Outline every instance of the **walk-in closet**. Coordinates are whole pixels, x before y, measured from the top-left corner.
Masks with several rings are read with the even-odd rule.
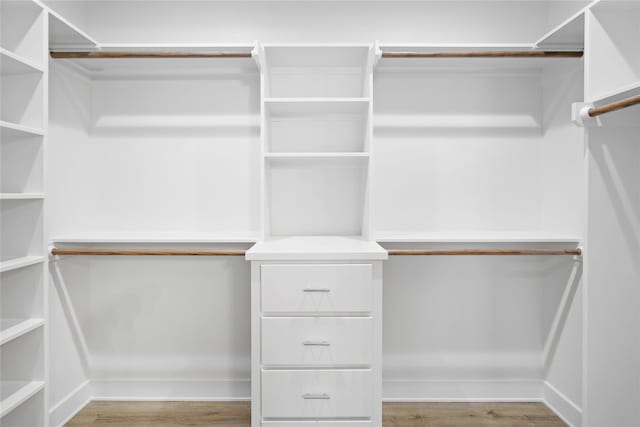
[[[338,427],[506,426],[640,427],[640,0],[331,0],[0,0],[0,244],[0,423],[1,427],[118,426]]]

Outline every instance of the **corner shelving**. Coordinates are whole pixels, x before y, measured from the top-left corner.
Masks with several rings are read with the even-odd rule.
[[[98,46],[98,42],[85,32],[73,24],[60,14],[48,7],[49,11],[49,47],[55,49],[93,49]]]
[[[27,333],[44,325],[45,321],[41,318],[28,318],[24,319],[2,318],[0,321],[0,346]]]
[[[20,56],[4,48],[0,47],[0,67],[1,73],[6,75],[13,74],[38,73],[42,73],[43,69],[41,65],[29,59]]]
[[[539,48],[558,49],[577,49],[582,50],[584,47],[584,38],[585,12],[597,4],[601,0],[595,0],[590,2],[549,31],[538,40],[536,41],[535,46]]]
[[[0,402],[0,417],[3,417],[33,396],[37,393],[43,390],[45,385],[44,381],[32,381],[28,382],[18,381],[0,381],[0,387],[2,391],[2,399]]]
[[[44,144],[47,119],[47,12],[37,0],[2,0],[0,15],[0,77],[2,89],[0,97],[0,232],[1,236],[0,288],[0,425],[39,427],[47,425],[48,410],[45,388],[47,374],[46,323],[46,266],[44,255]]]
[[[0,130],[2,139],[15,138],[29,136],[43,136],[45,132],[41,129],[32,127],[4,121],[0,121]]]
[[[636,1],[622,1],[601,1],[592,7],[587,16],[587,31],[589,56],[586,62],[586,91],[585,96],[586,102],[593,102],[618,95],[627,92],[634,92],[640,85],[640,54],[638,56],[637,41],[640,37],[640,27],[638,23],[640,16],[640,4]]]
[[[0,260],[0,272],[5,272],[30,266],[36,264],[42,263],[44,260],[44,256],[25,256],[21,257],[11,258]]]

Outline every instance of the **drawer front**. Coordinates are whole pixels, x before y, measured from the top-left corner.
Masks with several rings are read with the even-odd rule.
[[[368,370],[321,370],[311,371],[301,370],[297,371],[285,370],[263,370],[262,375],[262,417],[269,418],[325,418],[372,417],[372,372]]]
[[[267,365],[305,365],[309,366],[326,365],[372,365],[373,323],[372,318],[309,317],[311,318],[262,318],[262,364]]]
[[[373,306],[372,269],[372,264],[302,264],[300,265],[262,265],[261,270],[261,285],[262,311],[266,313],[272,312],[283,313],[353,312],[370,312]]]
[[[306,427],[304,426],[315,427],[371,427],[372,425],[371,421],[265,421],[267,422],[262,422],[262,426],[267,427]]]

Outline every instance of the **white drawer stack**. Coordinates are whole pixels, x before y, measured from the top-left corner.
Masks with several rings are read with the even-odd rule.
[[[364,263],[292,263],[254,262],[252,291],[253,307],[253,426],[287,427],[298,426],[354,427],[381,426],[380,379],[381,337],[380,307],[381,295],[381,264],[375,261]]]

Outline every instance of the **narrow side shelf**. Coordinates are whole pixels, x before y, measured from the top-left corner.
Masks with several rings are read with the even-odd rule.
[[[45,383],[41,381],[22,382],[18,381],[1,381],[0,384],[1,394],[4,398],[0,402],[0,417],[4,416],[37,393],[43,390]]]
[[[164,234],[160,233],[154,234],[145,234],[141,233],[137,234],[118,234],[96,233],[94,234],[89,234],[62,236],[57,236],[51,239],[50,243],[55,244],[55,243],[68,244],[72,243],[91,244],[163,244],[167,243],[186,244],[217,244],[254,243],[259,240],[258,235],[249,233],[219,234]]]
[[[0,47],[0,70],[3,75],[35,73],[43,73],[44,71],[43,67],[33,61],[12,52],[4,48]]]
[[[56,49],[62,48],[69,49],[94,49],[98,47],[98,42],[85,32],[73,24],[57,12],[46,6],[49,12],[49,39],[50,47]]]
[[[35,200],[44,199],[44,193],[0,193],[0,200]]]
[[[44,130],[32,127],[14,123],[5,121],[0,121],[0,128],[2,139],[13,137],[44,136]]]
[[[43,262],[45,257],[41,256],[26,256],[24,257],[9,259],[0,261],[0,272],[4,272],[26,267]]]
[[[27,319],[0,319],[0,346],[27,333],[44,325],[45,321],[41,318],[31,318]]]
[[[321,159],[332,160],[340,160],[342,159],[347,160],[351,159],[358,160],[358,159],[365,160],[369,159],[369,153],[361,152],[316,152],[308,153],[304,152],[296,153],[289,152],[291,153],[265,153],[264,156],[266,160],[312,160],[316,159],[323,160]]]

